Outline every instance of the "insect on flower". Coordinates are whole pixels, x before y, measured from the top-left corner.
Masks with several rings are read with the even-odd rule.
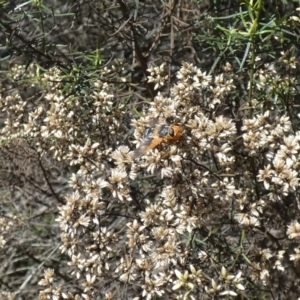
[[[175,142],[182,137],[183,132],[183,128],[177,125],[164,123],[159,124],[158,120],[154,118],[152,124],[158,123],[155,125],[149,125],[152,126],[148,128],[145,133],[143,142],[142,142],[141,146],[136,149],[134,153],[134,158],[137,159],[143,156],[147,152],[154,148],[162,143],[166,143]]]

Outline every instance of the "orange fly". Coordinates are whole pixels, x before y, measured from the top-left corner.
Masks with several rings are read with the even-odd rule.
[[[146,130],[145,135],[145,137],[140,147],[135,150],[134,154],[134,158],[137,159],[141,157],[147,152],[164,142],[167,143],[174,142],[181,138],[183,133],[183,129],[180,126],[173,124],[170,125],[165,123],[163,124],[159,124],[152,126]]]

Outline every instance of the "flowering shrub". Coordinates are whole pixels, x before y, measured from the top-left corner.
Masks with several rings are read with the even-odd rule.
[[[211,74],[191,62],[183,61],[176,72],[170,73],[171,62],[147,64],[147,92],[130,90],[131,77],[124,71],[129,67],[128,62],[117,59],[100,68],[97,74],[81,72],[78,68],[65,69],[61,66],[44,68],[38,63],[28,65],[16,64],[11,67],[9,77],[1,83],[1,113],[0,156],[2,161],[1,174],[3,203],[0,232],[1,256],[8,252],[12,261],[4,263],[6,283],[14,269],[27,279],[22,281],[13,276],[13,288],[8,284],[0,289],[1,295],[10,299],[17,298],[27,284],[38,289],[38,299],[211,299],[222,298],[255,299],[286,297],[290,299],[300,297],[297,268],[300,258],[298,240],[300,236],[299,209],[300,134],[298,130],[296,102],[298,91],[298,60],[291,49],[282,53],[277,62],[282,66],[261,62],[261,55],[249,54],[251,75],[239,73],[233,63],[226,62]],[[32,265],[36,266],[29,275],[25,271]],[[175,128],[181,131],[177,139]],[[34,246],[39,250],[32,255]]]
[[[70,173],[68,184],[73,191],[66,195],[64,202],[59,208],[59,216],[56,220],[61,228],[61,242],[60,251],[69,257],[69,266],[76,283],[71,289],[55,284],[55,273],[53,269],[46,269],[44,278],[38,283],[46,288],[40,292],[39,299],[56,298],[72,299],[78,292],[71,290],[78,286],[82,287],[82,298],[118,298],[114,291],[126,291],[137,299],[154,299],[170,295],[179,299],[186,297],[193,299],[200,297],[248,295],[273,284],[279,277],[291,272],[287,267],[290,261],[297,261],[299,248],[295,247],[294,254],[286,254],[288,244],[285,240],[285,227],[278,228],[278,224],[286,224],[288,238],[297,239],[299,227],[293,213],[298,209],[293,200],[287,203],[287,197],[294,197],[297,192],[299,165],[299,133],[293,133],[289,116],[271,113],[268,109],[263,114],[255,113],[252,118],[244,118],[240,126],[238,119],[230,116],[228,104],[231,94],[236,95],[236,86],[234,76],[230,70],[214,77],[207,74],[191,64],[184,62],[177,74],[177,80],[169,94],[161,92],[150,102],[143,106],[142,117],[135,117],[126,105],[118,102],[113,85],[95,80],[88,95],[84,97],[64,96],[63,75],[55,68],[43,75],[40,84],[47,83],[41,101],[33,106],[19,95],[9,95],[1,99],[2,110],[8,113],[8,119],[1,131],[2,144],[8,147],[21,142],[34,145],[35,154],[41,158],[50,155],[58,162],[66,166],[78,166],[76,170]],[[143,143],[143,135],[152,119],[160,119],[164,122],[176,122],[184,131],[182,138],[172,143],[163,142],[137,159],[133,158],[134,148]],[[150,81],[157,81],[164,69],[160,67],[151,67]],[[130,136],[130,127],[125,125],[129,117],[135,130]],[[276,214],[277,209],[284,210],[285,214]],[[9,120],[9,116],[14,116],[14,122]],[[162,81],[156,88],[164,86]]]

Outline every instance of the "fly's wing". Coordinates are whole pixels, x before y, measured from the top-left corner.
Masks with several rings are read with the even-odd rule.
[[[134,158],[137,159],[143,156],[145,153],[154,148],[158,145],[163,141],[163,138],[159,137],[152,137],[150,138],[145,138],[145,139],[140,147],[135,150],[134,154]]]
[[[154,127],[161,123],[163,121],[158,118],[151,118],[149,121],[148,126],[150,127]]]

